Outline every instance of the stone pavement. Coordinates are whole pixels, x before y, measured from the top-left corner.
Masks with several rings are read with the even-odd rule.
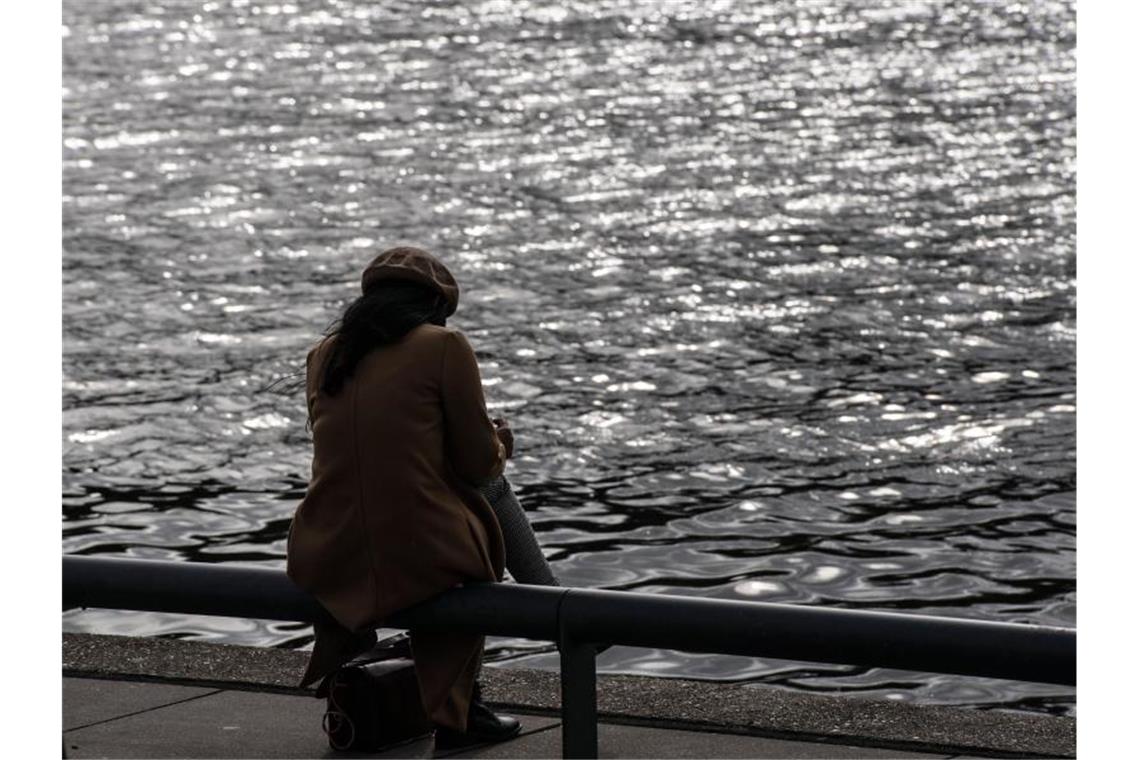
[[[68,758],[303,758],[348,757],[423,758],[449,757],[472,758],[555,758],[561,755],[560,721],[554,716],[521,715],[523,734],[510,742],[437,754],[429,737],[374,755],[331,752],[319,728],[324,703],[308,696],[135,681],[72,677],[63,679],[64,739]],[[603,723],[599,728],[600,758],[936,758],[965,757],[958,755],[899,751],[817,742],[792,741],[745,735]]]
[[[1004,711],[916,705],[888,701],[803,693],[753,685],[602,674],[598,675],[599,743],[601,757],[804,758],[923,757],[1075,757],[1075,719]],[[324,703],[295,685],[307,659],[307,652],[166,639],[67,633],[63,638],[64,731],[69,757],[341,757],[329,750],[319,727]],[[557,757],[561,755],[559,673],[525,668],[488,666],[481,677],[486,699],[498,710],[522,717],[525,735],[510,742],[449,755],[459,757]],[[430,739],[403,746],[381,757],[436,757]]]

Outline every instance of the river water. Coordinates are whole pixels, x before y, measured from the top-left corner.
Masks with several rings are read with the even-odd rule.
[[[458,325],[477,347],[492,413],[510,417],[518,439],[510,474],[556,569],[567,585],[1075,626],[1075,10],[1070,2],[577,2],[211,2],[64,2],[64,372],[63,551],[70,553],[282,566],[288,520],[306,485],[310,448],[296,379],[307,349],[356,290],[359,269],[381,248],[406,241],[438,251],[463,284]],[[601,656],[602,671],[727,680],[912,701],[1074,713],[1072,689],[882,670],[615,648]],[[64,629],[295,647],[311,642],[305,626],[190,616],[91,611],[66,613]],[[550,645],[496,640],[489,659],[552,668]]]

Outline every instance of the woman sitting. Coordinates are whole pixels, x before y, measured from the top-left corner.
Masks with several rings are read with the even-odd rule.
[[[290,527],[287,554],[288,577],[319,600],[340,625],[317,625],[315,645],[301,685],[316,681],[376,642],[375,630],[390,615],[466,581],[500,581],[506,564],[518,582],[556,585],[556,581],[502,472],[513,447],[513,434],[505,421],[488,419],[475,353],[461,332],[445,325],[458,306],[459,287],[447,268],[429,252],[403,246],[382,252],[362,273],[362,295],[349,305],[331,332],[309,353],[306,368],[306,397],[314,444],[311,481]],[[519,732],[518,720],[496,715],[479,700],[475,682],[482,661],[483,637],[458,632],[411,631],[412,652],[425,710],[436,726],[437,745],[508,739]]]

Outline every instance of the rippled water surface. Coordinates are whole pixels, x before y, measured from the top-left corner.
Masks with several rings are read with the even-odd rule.
[[[510,417],[519,440],[510,472],[557,571],[569,585],[1064,625],[1075,625],[1074,9],[1070,3],[737,2],[343,2],[105,2],[64,2],[64,550],[69,553],[282,565],[288,520],[305,487],[310,454],[301,395],[292,386],[307,349],[356,290],[358,271],[382,246],[413,241],[439,252],[462,281],[463,301],[454,321],[478,348],[492,412]],[[1072,712],[1073,690],[992,680],[614,648],[599,660],[606,670],[744,681],[900,699]],[[93,611],[67,613],[64,628],[298,647],[311,641],[305,626],[200,617]],[[554,662],[547,645],[499,640],[492,657],[543,667]]]

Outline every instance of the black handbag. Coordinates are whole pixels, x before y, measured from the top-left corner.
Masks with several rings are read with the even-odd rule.
[[[380,653],[378,660],[375,650],[342,666],[325,678],[318,687],[317,696],[327,698],[327,708],[322,720],[322,726],[331,748],[340,751],[373,751],[429,734],[433,727],[424,710],[412,660],[407,657],[392,657],[402,653],[403,646]]]

